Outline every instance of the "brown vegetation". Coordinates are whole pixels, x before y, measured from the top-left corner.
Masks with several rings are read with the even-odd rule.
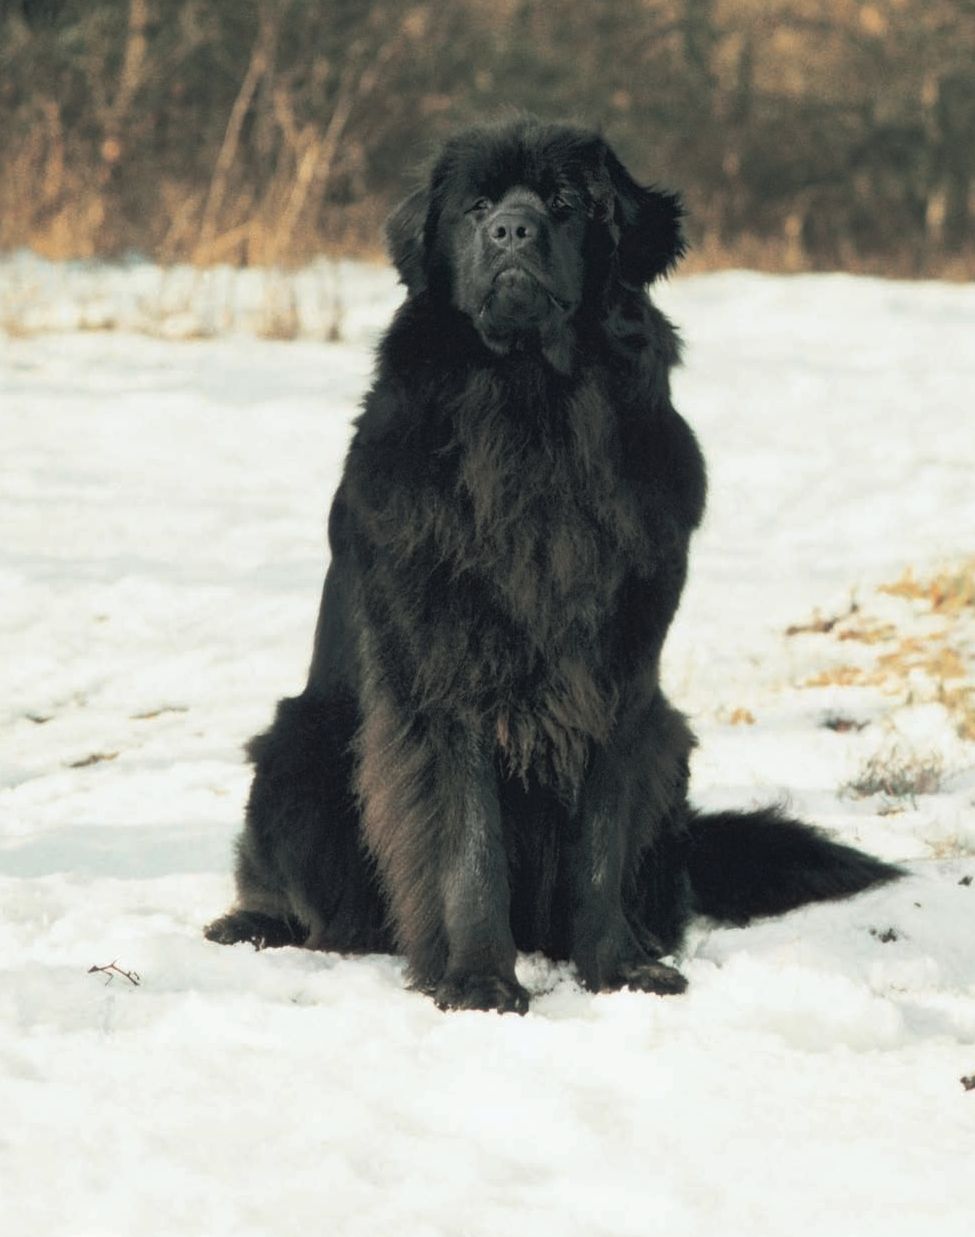
[[[903,634],[894,621],[873,619],[858,606],[828,625],[817,620],[789,628],[787,634],[810,633],[830,634],[839,641],[876,647],[858,664],[835,663],[803,682],[806,687],[843,686],[873,686],[911,701],[935,701],[942,704],[954,721],[960,739],[975,740],[975,559],[938,572],[929,579],[918,580],[909,569],[894,583],[881,586],[877,592],[899,598],[912,609],[908,621],[918,616],[938,619],[938,626],[925,627],[920,633]]]
[[[913,803],[917,796],[937,793],[941,788],[944,774],[943,761],[937,753],[921,756],[910,753],[904,754],[895,749],[869,758],[855,777],[841,788],[841,792],[857,797],[868,797],[879,794],[891,799],[908,799]]]
[[[375,252],[381,219],[417,164],[449,128],[514,106],[599,124],[641,174],[680,185],[689,201],[696,266],[739,264],[786,269],[835,268],[964,276],[972,267],[971,231],[975,144],[975,11],[967,0],[589,0],[407,3],[381,0],[0,0],[0,248],[28,245],[54,258],[138,251],[164,261],[298,264],[323,251]]]

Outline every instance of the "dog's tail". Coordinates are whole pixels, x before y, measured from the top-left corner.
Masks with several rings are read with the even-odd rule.
[[[714,919],[741,925],[756,917],[778,914],[811,902],[845,897],[905,875],[903,870],[846,845],[834,842],[819,830],[788,817],[774,807],[747,812],[692,813],[688,825],[687,867],[695,910]]]

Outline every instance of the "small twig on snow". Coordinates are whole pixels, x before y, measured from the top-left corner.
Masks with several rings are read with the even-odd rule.
[[[107,975],[106,983],[110,983],[116,974],[120,975],[128,980],[135,986],[139,986],[141,982],[141,977],[136,971],[127,971],[118,967],[116,959],[110,963],[103,966],[93,965],[88,968],[88,973],[102,973]]]

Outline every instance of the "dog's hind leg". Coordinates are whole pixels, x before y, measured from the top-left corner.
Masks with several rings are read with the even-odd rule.
[[[309,691],[298,697],[281,701],[272,728],[252,741],[247,749],[256,767],[237,855],[237,902],[233,910],[205,928],[206,938],[226,944],[247,939],[259,947],[292,944],[354,953],[389,950],[384,907],[369,859],[360,844],[358,812],[353,790],[351,742],[358,722],[352,698],[335,693],[327,698]]]

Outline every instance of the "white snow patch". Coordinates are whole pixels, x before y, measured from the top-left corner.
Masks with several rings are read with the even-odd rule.
[[[694,799],[713,807],[780,799],[850,841],[911,864],[912,878],[843,904],[815,907],[739,931],[695,924],[680,962],[692,984],[684,999],[582,993],[567,967],[522,957],[518,975],[536,996],[527,1018],[442,1013],[404,987],[400,961],[218,947],[202,941],[200,926],[230,903],[232,848],[249,782],[239,747],[304,680],[324,562],[324,516],[372,360],[366,346],[398,298],[390,272],[343,266],[344,344],[262,341],[236,308],[244,283],[144,268],[61,268],[22,259],[0,267],[5,311],[23,330],[0,340],[0,706],[5,735],[0,764],[0,1183],[4,1231],[13,1234],[460,1235],[752,1237],[960,1237],[972,1230],[975,1099],[959,1082],[975,1072],[975,882],[975,761],[944,706],[863,687],[802,687],[830,658],[827,636],[784,637],[786,625],[860,601],[919,635],[931,622],[874,592],[910,564],[920,571],[973,554],[975,441],[971,426],[975,289],[830,277],[775,278],[737,273],[672,281],[659,294],[689,344],[675,399],[700,435],[712,472],[709,517],[694,545],[689,586],[667,650],[666,682],[702,739],[694,764]],[[943,787],[885,816],[883,801],[838,795],[866,758],[892,743],[945,759]],[[166,281],[200,339],[177,344],[140,335]],[[869,725],[835,734],[821,725],[836,710]],[[104,333],[45,333],[58,323],[128,327]],[[142,983],[87,973],[114,960]],[[309,308],[297,334],[327,334]],[[755,724],[728,724],[743,707]]]

